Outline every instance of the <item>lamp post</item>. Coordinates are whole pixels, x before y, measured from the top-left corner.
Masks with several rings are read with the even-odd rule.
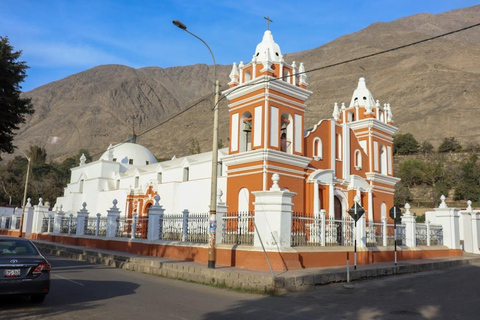
[[[22,206],[22,212],[20,218],[20,227],[19,225],[20,231],[19,236],[21,239],[22,235],[23,223],[24,217],[24,213],[26,204],[26,200],[28,184],[30,167],[31,162],[31,158],[25,155],[28,161],[26,177],[25,184],[24,194]]]
[[[215,268],[215,253],[216,231],[216,196],[217,184],[218,162],[218,111],[219,89],[219,82],[217,78],[215,57],[212,51],[206,42],[198,36],[188,30],[187,31],[187,26],[178,20],[171,21],[174,25],[192,35],[201,41],[208,49],[213,59],[214,71],[214,90],[215,94],[214,107],[214,124],[213,133],[212,156],[211,186],[210,205],[209,231],[208,252],[208,268]]]

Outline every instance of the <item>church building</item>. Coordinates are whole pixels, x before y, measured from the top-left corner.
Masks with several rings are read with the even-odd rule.
[[[229,147],[219,150],[220,173],[218,179],[218,187],[229,212],[254,211],[254,197],[252,192],[269,190],[274,173],[279,174],[281,187],[295,193],[293,211],[313,215],[324,209],[329,217],[337,219],[347,215],[355,196],[359,196],[361,205],[367,210],[367,221],[378,221],[387,216],[387,209],[393,206],[394,185],[400,180],[393,176],[393,135],[397,129],[394,125],[390,104],[379,105],[367,88],[365,78],[360,78],[349,104],[334,105],[331,119],[320,120],[313,128],[304,128],[305,115],[309,113],[306,102],[312,93],[308,88],[305,65],[285,62],[279,46],[274,40],[271,31],[267,30],[257,46],[251,62],[234,64],[230,76],[229,88],[222,93],[229,101]],[[85,200],[88,211],[104,215],[116,198],[120,209],[127,217],[136,211],[141,217],[147,215],[155,194],[159,194],[166,214],[180,213],[183,209],[192,212],[209,212],[209,202],[212,153],[208,152],[157,163],[155,157],[145,148],[135,143],[123,143],[116,146],[111,146],[99,160],[89,163],[81,162],[80,166],[72,169],[71,181],[65,189],[65,195],[57,199],[56,209],[76,213]]]

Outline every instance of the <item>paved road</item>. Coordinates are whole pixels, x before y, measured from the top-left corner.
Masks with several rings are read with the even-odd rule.
[[[463,266],[440,271],[382,278],[355,283],[354,289],[345,289],[342,283],[320,287],[316,290],[277,297],[241,293],[112,268],[55,257],[47,257],[53,265],[51,292],[42,305],[33,305],[26,299],[0,298],[0,319],[157,319],[353,319],[480,319],[480,264]]]

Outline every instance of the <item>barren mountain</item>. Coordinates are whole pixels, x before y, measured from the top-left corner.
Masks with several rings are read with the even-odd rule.
[[[400,46],[465,27],[480,22],[480,5],[436,15],[422,14],[411,16],[388,23],[376,23],[358,32],[344,36],[315,49],[285,55],[286,62],[304,62],[308,73],[308,89],[315,92],[307,102],[306,127],[310,127],[323,118],[331,118],[334,102],[349,102],[359,77],[365,77],[369,88],[375,99],[391,104],[395,123],[401,133],[412,132],[418,141],[428,140],[437,146],[444,137],[456,136],[463,144],[470,140],[480,143],[480,128],[476,119],[480,118],[480,26],[451,35],[376,56],[332,67],[315,70],[332,64]],[[212,122],[212,67],[200,65],[162,69],[156,67],[137,69],[116,65],[107,65],[94,68],[46,85],[26,93],[32,100],[36,111],[18,133],[15,143],[23,150],[34,144],[46,147],[47,153],[57,160],[76,153],[81,148],[88,148],[93,153],[103,152],[110,143],[120,143],[132,130],[132,117],[136,116],[135,131],[140,135],[137,142],[149,148],[159,157],[187,155],[192,139],[197,139],[203,151],[211,150]],[[220,118],[219,137],[227,146],[228,128],[228,113],[225,98],[220,105]],[[218,73],[223,89],[227,88],[229,66],[218,66]],[[46,143],[49,137],[61,138],[56,144]],[[248,57],[238,57],[237,61],[248,60]]]

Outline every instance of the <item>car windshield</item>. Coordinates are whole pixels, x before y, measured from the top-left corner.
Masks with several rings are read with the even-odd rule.
[[[7,256],[30,255],[36,255],[39,253],[34,246],[30,242],[22,240],[8,239],[0,239],[0,256]]]

